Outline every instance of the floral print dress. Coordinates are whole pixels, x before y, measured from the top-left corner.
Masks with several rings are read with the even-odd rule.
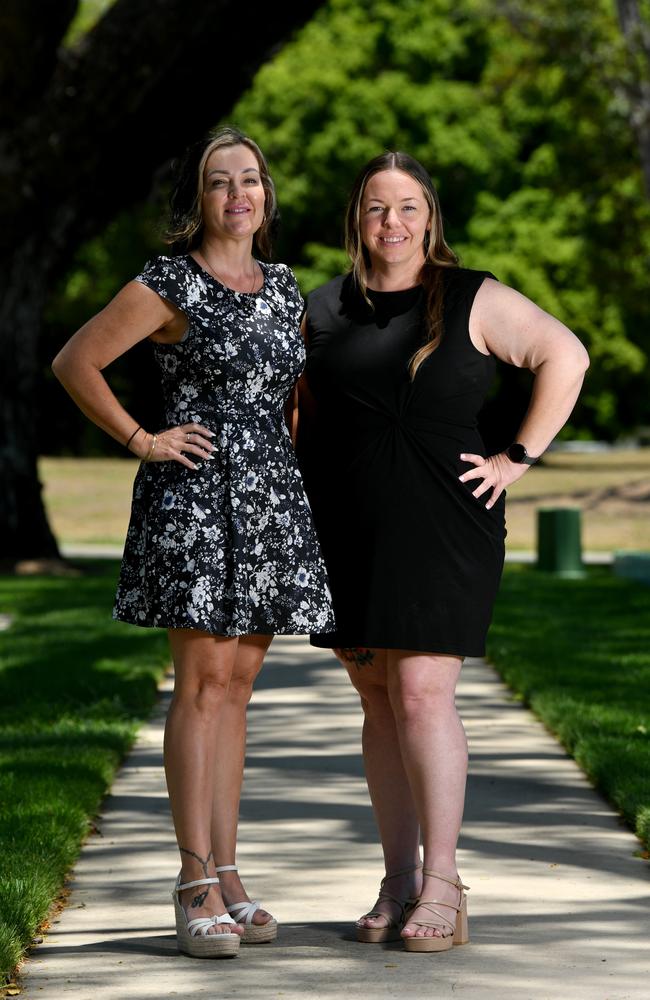
[[[190,255],[154,258],[136,279],[182,310],[189,326],[180,344],[152,346],[162,381],[166,427],[196,421],[215,433],[213,461],[196,460],[197,471],[175,462],[141,463],[134,485],[132,509],[113,617],[136,625],[195,629],[226,636],[253,634],[298,634],[332,630],[333,617],[326,573],[283,413],[284,404],[304,365],[305,355],[299,324],[303,303],[293,275],[287,265],[259,263],[265,279],[261,291],[248,294],[231,290],[209,275]]]

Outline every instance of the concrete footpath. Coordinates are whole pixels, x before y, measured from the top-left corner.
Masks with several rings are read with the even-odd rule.
[[[277,943],[243,947],[234,960],[203,961],[181,956],[176,951],[170,888],[178,865],[161,767],[162,730],[169,689],[120,773],[99,819],[100,833],[89,839],[75,872],[69,904],[22,970],[27,1000],[157,1000],[170,997],[203,997],[215,1000],[389,998],[412,1000],[465,996],[483,1000],[646,1000],[650,995],[650,924],[648,863],[634,856],[640,846],[538,722],[514,700],[482,661],[466,662],[458,699],[470,742],[471,768],[459,868],[469,892],[470,945],[437,955],[405,954],[399,942],[383,946],[356,943],[352,921],[373,903],[383,868],[362,773],[358,698],[331,654],[311,649],[303,639],[275,639],[250,709],[249,750],[241,816],[239,864],[249,891],[276,915],[281,925]]]

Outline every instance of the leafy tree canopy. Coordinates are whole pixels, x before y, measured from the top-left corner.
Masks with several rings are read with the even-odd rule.
[[[449,237],[467,266],[487,267],[564,321],[587,342],[593,358],[582,418],[598,433],[609,435],[642,418],[643,388],[640,378],[650,346],[645,290],[650,246],[649,216],[626,96],[624,50],[613,6],[606,0],[551,1],[503,5],[480,0],[404,0],[400,3],[332,0],[275,61],[260,70],[253,86],[233,112],[268,150],[283,201],[286,254],[296,262],[307,290],[340,264],[329,248],[340,244],[340,223],[347,190],[359,165],[384,148],[404,148],[427,165],[439,189]],[[625,386],[635,386],[636,392],[621,399]]]
[[[631,121],[630,66],[611,0],[510,0],[330,0],[292,42],[259,71],[251,88],[228,117],[254,136],[268,155],[279,192],[283,224],[278,256],[293,264],[306,292],[342,269],[341,225],[347,194],[360,164],[386,148],[407,150],[427,165],[439,189],[448,238],[467,266],[489,269],[567,323],[590,347],[592,365],[583,401],[572,429],[609,438],[648,420],[643,372],[650,346],[650,306],[646,292],[650,244],[650,215]],[[69,280],[64,299],[74,293]],[[132,216],[119,225],[133,227]]]

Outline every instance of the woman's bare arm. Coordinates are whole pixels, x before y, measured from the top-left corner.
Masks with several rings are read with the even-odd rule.
[[[63,347],[52,363],[54,373],[72,398],[86,416],[115,439],[125,445],[137,427],[137,422],[127,412],[113,393],[101,371],[140,341],[149,338],[161,342],[173,343],[181,339],[187,321],[182,312],[139,282],[133,281],[128,283],[103,310],[87,322]],[[198,435],[193,444],[186,441],[187,429],[172,435],[167,431],[159,435],[156,444],[155,460],[176,460],[189,467],[195,466],[179,449],[185,434],[183,449],[205,459],[208,446],[206,429],[193,424],[189,432]],[[131,441],[129,448],[142,459],[150,452],[153,435],[140,430]]]
[[[575,405],[589,362],[588,354],[582,344],[568,328],[518,292],[491,279],[486,279],[477,293],[470,318],[470,336],[477,349],[494,355],[505,362],[530,369],[535,376],[529,407],[515,439],[524,445],[530,456],[540,456],[567,421]],[[491,488],[493,490],[486,506],[491,507],[505,487],[522,476],[529,466],[511,462],[506,453],[487,459],[483,456],[469,455],[460,456],[476,467],[460,476],[461,481],[484,480],[473,493],[478,497]]]

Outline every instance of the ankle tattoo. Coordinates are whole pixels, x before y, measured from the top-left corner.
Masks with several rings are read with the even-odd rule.
[[[363,666],[372,664],[375,655],[372,649],[358,647],[342,647],[340,650],[341,656],[348,662],[354,663],[359,670]]]
[[[202,906],[208,894],[208,889],[193,898],[190,904],[190,908],[198,908]]]
[[[191,850],[179,846],[179,850],[181,853],[185,853],[191,856],[198,861],[202,866],[205,877],[208,878],[208,865],[211,859],[213,860],[213,855],[211,850],[206,859],[201,858],[198,854]]]

